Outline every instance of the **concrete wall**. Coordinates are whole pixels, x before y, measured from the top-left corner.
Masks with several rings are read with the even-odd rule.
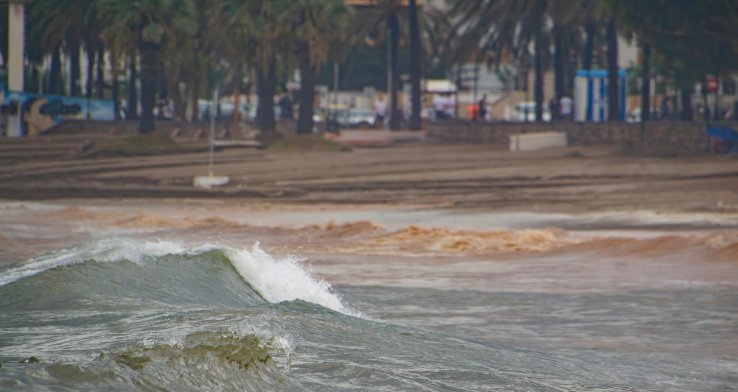
[[[706,153],[712,150],[712,143],[706,135],[706,125],[702,122],[682,122],[660,121],[648,122],[642,127],[640,123],[581,123],[567,122],[529,123],[479,123],[464,121],[443,121],[429,123],[427,136],[434,139],[454,142],[475,143],[484,143],[508,145],[510,135],[539,132],[565,132],[570,146],[607,145],[616,145],[624,147],[624,152],[666,154]],[[720,124],[738,130],[738,122]]]

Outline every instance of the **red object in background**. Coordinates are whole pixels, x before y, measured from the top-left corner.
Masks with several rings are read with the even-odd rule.
[[[475,104],[470,104],[467,108],[468,119],[476,120],[478,115],[478,106]]]
[[[708,93],[714,93],[718,91],[719,83],[718,79],[713,77],[707,79],[706,88]]]

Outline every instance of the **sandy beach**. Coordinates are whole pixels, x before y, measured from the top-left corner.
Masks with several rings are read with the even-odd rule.
[[[429,207],[478,209],[488,211],[579,212],[641,210],[664,212],[708,212],[722,214],[738,214],[738,162],[733,155],[712,155],[663,158],[659,157],[625,156],[614,147],[573,147],[532,152],[511,152],[497,145],[444,144],[435,141],[391,142],[391,134],[379,132],[369,136],[344,132],[344,142],[355,145],[351,151],[276,152],[256,149],[226,149],[215,153],[214,175],[230,177],[229,185],[212,189],[193,187],[193,177],[208,175],[208,156],[207,152],[145,156],[79,158],[73,154],[45,156],[42,150],[29,150],[28,154],[4,160],[0,170],[0,198],[19,200],[54,200],[95,199],[95,203],[139,199],[184,199],[203,200],[222,199],[235,204],[269,203],[302,205],[340,204],[421,205]]]

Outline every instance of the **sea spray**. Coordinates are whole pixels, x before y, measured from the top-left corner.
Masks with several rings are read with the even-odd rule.
[[[351,315],[356,315],[343,305],[339,296],[333,292],[329,283],[312,277],[301,264],[301,260],[291,256],[276,259],[261,249],[257,243],[250,250],[244,249],[231,249],[227,253],[236,271],[266,300],[273,303],[288,301],[301,300],[320,305],[338,312]]]

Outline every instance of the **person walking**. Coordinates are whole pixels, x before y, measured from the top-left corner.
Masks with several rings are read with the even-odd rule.
[[[386,114],[387,108],[387,104],[384,99],[383,95],[380,94],[374,104],[375,120],[375,127],[379,129],[384,128],[384,121]]]
[[[478,119],[483,122],[486,121],[487,117],[487,96],[485,93],[478,103]]]

